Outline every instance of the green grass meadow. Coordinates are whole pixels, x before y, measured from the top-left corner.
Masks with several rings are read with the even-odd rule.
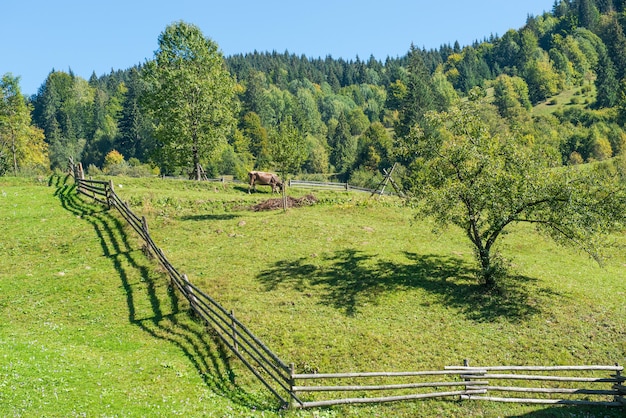
[[[249,196],[247,187],[175,180],[114,178],[115,191],[138,215],[146,217],[153,238],[176,268],[235,315],[284,361],[295,364],[297,372],[332,372],[437,370],[469,360],[471,365],[577,365],[626,363],[626,257],[622,249],[612,250],[604,269],[576,250],[558,247],[529,228],[516,227],[500,242],[500,250],[511,261],[511,275],[498,292],[484,293],[474,277],[472,251],[462,234],[454,228],[434,233],[431,221],[415,218],[414,211],[395,198],[369,198],[369,194],[289,189],[292,197],[312,193],[319,199],[314,206],[256,213],[249,207],[272,197],[266,187]],[[623,416],[624,409],[540,406],[436,400],[291,411],[281,410],[269,392],[190,313],[185,301],[178,298],[161,269],[141,252],[141,241],[115,212],[76,195],[71,178],[39,179],[0,178],[0,416],[46,417],[91,416],[331,417],[542,416],[583,417]],[[615,235],[618,244],[626,245],[626,235]]]

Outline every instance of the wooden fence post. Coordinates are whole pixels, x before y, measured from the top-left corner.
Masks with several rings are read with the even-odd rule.
[[[145,240],[146,238],[146,241],[149,236],[148,225],[145,216],[142,216],[141,223],[142,221],[142,231],[143,231],[145,235]]]
[[[625,399],[626,392],[625,387],[626,389],[626,382],[621,381],[621,370],[617,370],[616,373],[615,377],[619,380],[617,384],[613,387],[618,390],[618,395],[614,396],[614,401],[622,403],[622,405],[626,406],[626,397]],[[615,366],[619,366],[619,364],[615,362]]]
[[[236,324],[234,312],[231,308],[230,314],[231,318],[231,324],[232,334],[233,344],[234,350],[238,352],[238,346],[237,337]]]
[[[295,372],[295,367],[294,363],[290,363],[289,365],[290,373],[290,378],[289,382],[290,386],[290,396],[288,408],[290,409],[294,409],[295,407],[295,403],[296,393],[294,390],[295,385],[296,387]]]
[[[183,274],[182,277],[186,284],[185,289],[188,295],[188,299],[193,310],[196,311],[196,304],[197,300],[194,294],[193,288],[190,286],[190,282],[186,274]]]
[[[113,182],[112,180],[109,180],[108,188],[106,190],[106,199],[108,208],[110,211],[112,205],[114,189]]]
[[[465,367],[469,367],[469,358],[468,360],[467,358],[463,360],[463,366]],[[468,382],[472,381],[470,379],[466,377],[465,379],[464,377],[464,381]],[[467,385],[466,384],[465,389],[466,391],[470,389],[471,388]],[[463,400],[463,396],[462,397],[461,395],[460,400]]]

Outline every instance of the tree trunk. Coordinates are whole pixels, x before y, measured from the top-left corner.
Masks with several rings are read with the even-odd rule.
[[[14,175],[17,175],[18,168],[17,159],[16,135],[16,134],[13,129],[11,129],[11,133],[12,141],[11,149],[13,160],[13,167]]]
[[[496,272],[495,267],[492,263],[490,252],[488,249],[481,248],[478,255],[480,260],[481,269],[480,273],[486,287],[489,288],[493,288],[496,284]]]
[[[200,181],[201,179],[201,174],[199,158],[198,148],[196,144],[197,141],[194,137],[194,144],[192,148],[193,162],[194,169],[193,173],[195,180]]]

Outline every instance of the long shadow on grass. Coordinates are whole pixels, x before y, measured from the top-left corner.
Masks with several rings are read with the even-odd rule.
[[[74,185],[68,185],[65,180],[59,178],[50,182],[56,188],[55,195],[59,197],[63,208],[90,223],[100,240],[104,256],[110,259],[119,275],[126,295],[129,322],[137,326],[154,337],[170,342],[179,348],[191,362],[208,386],[215,392],[241,405],[251,408],[258,408],[260,402],[235,383],[235,375],[229,364],[230,354],[214,335],[198,322],[184,321],[187,310],[181,309],[180,302],[174,290],[163,278],[161,274],[153,272],[141,251],[132,249],[122,222],[101,205],[90,205],[77,196]]]
[[[421,288],[436,296],[436,303],[453,307],[469,319],[476,321],[491,321],[501,318],[516,322],[540,312],[541,301],[555,295],[549,291],[537,291],[534,279],[522,276],[511,277],[496,291],[486,292],[483,286],[479,285],[475,277],[475,269],[462,260],[441,255],[422,255],[406,252],[406,263],[379,260],[374,256],[352,248],[327,254],[318,259],[303,258],[292,260],[282,260],[259,274],[258,279],[265,284],[266,290],[271,291],[285,285],[290,286],[299,291],[320,294],[320,303],[344,311],[347,316],[355,316],[363,305],[377,303],[381,294],[417,288]]]

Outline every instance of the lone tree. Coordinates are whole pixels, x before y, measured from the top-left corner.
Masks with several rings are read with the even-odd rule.
[[[530,223],[559,243],[572,245],[581,249],[600,262],[602,245],[609,232],[626,228],[626,177],[624,160],[583,167],[560,167],[545,149],[525,143],[508,132],[504,121],[497,116],[492,106],[477,97],[466,102],[459,103],[447,112],[429,112],[421,127],[415,126],[404,142],[404,152],[412,156],[413,190],[422,213],[434,217],[439,226],[456,225],[463,230],[473,246],[478,264],[480,278],[487,287],[496,286],[506,270],[494,246],[510,225],[517,223]]]
[[[286,188],[287,174],[295,172],[299,170],[307,155],[306,145],[303,135],[300,131],[294,124],[290,116],[280,123],[277,128],[270,130],[269,139],[269,145],[270,151],[273,161],[281,175],[283,183],[282,191],[283,205],[283,209],[286,210]]]
[[[155,130],[155,136],[158,140],[161,160],[167,172],[180,167],[192,167],[192,177],[198,180],[202,178],[201,162],[207,160],[220,141],[224,141],[234,128],[236,107],[235,94],[235,83],[229,73],[217,44],[204,36],[198,27],[184,22],[178,22],[166,27],[159,37],[159,48],[155,53],[155,59],[146,63],[143,74],[148,86],[143,98],[143,102],[153,119]]]

